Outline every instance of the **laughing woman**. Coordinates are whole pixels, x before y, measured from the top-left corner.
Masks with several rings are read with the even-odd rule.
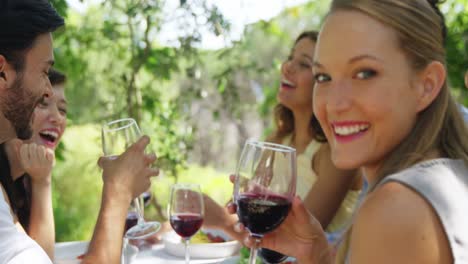
[[[52,203],[51,184],[51,172],[54,162],[54,152],[65,130],[66,120],[67,104],[64,93],[65,76],[56,70],[50,70],[49,77],[52,85],[53,95],[42,100],[35,109],[32,124],[33,134],[29,141],[21,146],[21,157],[13,157],[9,164],[1,164],[2,169],[8,169],[11,163],[11,177],[0,178],[1,182],[6,192],[16,219],[18,228],[24,231],[39,244],[52,260],[54,253],[55,233]],[[9,147],[13,147],[13,144],[5,147],[6,153],[14,153]],[[15,140],[15,144],[20,143]]]
[[[325,20],[316,49],[313,70],[316,81],[314,92],[314,110],[331,146],[332,160],[337,167],[344,169],[361,168],[370,184],[371,190],[358,211],[352,227],[348,232],[348,240],[343,242],[336,263],[364,264],[371,263],[448,263],[468,263],[468,230],[467,226],[468,198],[468,130],[447,85],[447,69],[445,48],[446,30],[443,17],[435,0],[333,0],[329,14]],[[262,246],[297,257],[300,263],[333,263],[333,257],[329,252],[323,232],[315,219],[309,215],[300,201],[295,199],[290,215],[278,229],[264,237]]]

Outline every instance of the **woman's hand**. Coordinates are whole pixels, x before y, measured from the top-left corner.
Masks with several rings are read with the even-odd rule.
[[[277,251],[286,255],[295,257],[299,263],[304,263],[313,264],[317,263],[324,264],[332,263],[332,258],[324,232],[320,224],[307,210],[300,198],[296,197],[292,202],[292,206],[287,218],[278,228],[271,232],[266,234],[258,246]],[[249,247],[254,245],[254,239],[245,234],[244,244]],[[233,203],[228,206],[228,210],[231,214],[236,212],[237,207]],[[242,224],[238,224],[236,229],[240,232],[246,232]],[[235,179],[231,174],[231,182]]]
[[[205,210],[204,222],[203,223],[204,227],[214,229],[220,229],[224,230],[227,226],[231,226],[237,222],[237,218],[234,216],[228,213],[227,209],[219,204],[206,194],[203,194]]]
[[[37,183],[41,183],[50,184],[51,180],[51,173],[55,160],[55,156],[53,150],[37,144],[33,143],[23,143],[19,148],[19,157],[21,165],[25,172],[29,174],[31,178],[33,184]]]

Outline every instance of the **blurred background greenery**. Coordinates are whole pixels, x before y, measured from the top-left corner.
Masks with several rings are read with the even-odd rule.
[[[276,93],[279,86],[279,66],[287,56],[295,37],[303,30],[318,29],[329,4],[329,0],[310,1],[300,5],[286,8],[275,17],[249,24],[244,28],[240,40],[233,40],[230,34],[232,23],[216,6],[205,0],[91,0],[84,11],[70,8],[68,0],[52,0],[53,4],[66,19],[67,26],[55,34],[56,67],[67,74],[66,92],[69,103],[69,125],[59,149],[57,166],[54,172],[53,197],[58,241],[83,240],[90,239],[100,203],[102,181],[96,162],[101,153],[100,124],[112,119],[130,116],[137,119],[145,133],[151,136],[153,149],[158,154],[162,175],[154,180],[152,190],[156,197],[146,211],[146,218],[164,220],[170,184],[179,181],[200,183],[204,191],[224,205],[233,192],[227,176],[233,171],[243,142],[250,137],[263,138],[271,129],[271,111],[276,101]],[[447,43],[450,85],[461,103],[468,104],[468,91],[463,84],[463,74],[468,68],[468,0],[448,0],[443,6],[449,28],[449,38]],[[227,45],[218,49],[206,49],[200,45],[206,32],[223,39]],[[174,39],[171,45],[163,44],[158,38],[158,33],[169,28]],[[169,3],[176,7],[168,14],[165,7]]]

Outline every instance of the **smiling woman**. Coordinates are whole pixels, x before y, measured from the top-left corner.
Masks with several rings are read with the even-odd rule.
[[[33,129],[33,134],[30,142],[33,142],[39,145],[43,145],[54,150],[57,146],[65,130],[66,126],[67,103],[64,91],[64,86],[66,79],[65,75],[52,68],[48,74],[52,87],[53,94],[49,97],[44,98],[35,109],[32,125]]]

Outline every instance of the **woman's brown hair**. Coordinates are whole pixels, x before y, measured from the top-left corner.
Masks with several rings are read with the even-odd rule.
[[[274,120],[276,127],[276,129],[268,139],[270,141],[277,143],[282,143],[282,140],[287,136],[294,133],[295,126],[293,112],[288,108],[280,103],[275,106],[274,111]],[[313,135],[314,139],[320,142],[327,142],[323,131],[315,115],[312,115],[309,124],[309,134]],[[316,43],[318,38],[318,31],[304,31],[295,39],[294,46],[302,39],[306,38]]]

